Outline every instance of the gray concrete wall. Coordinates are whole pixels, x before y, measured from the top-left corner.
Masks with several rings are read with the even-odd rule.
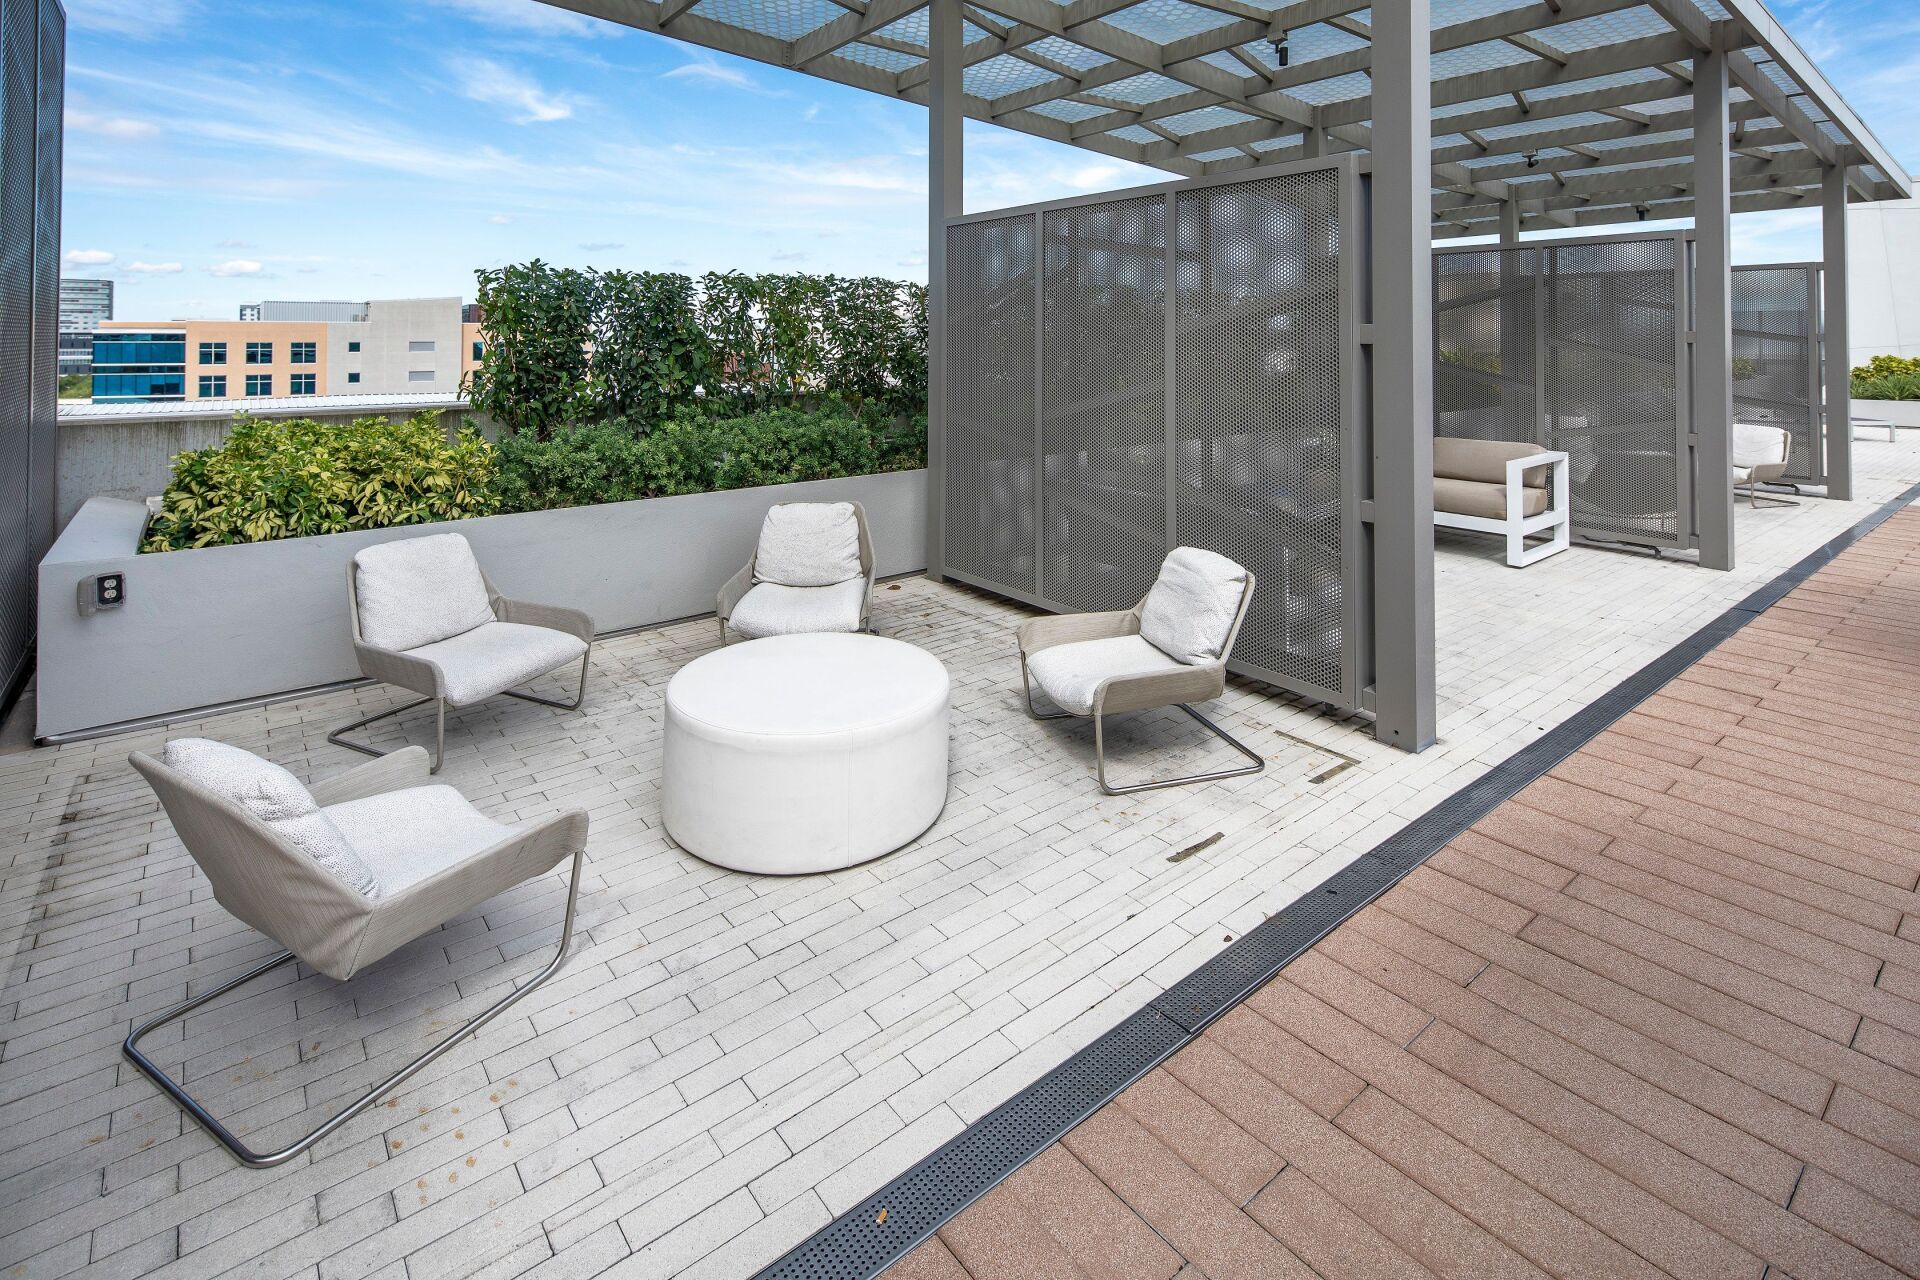
[[[95,497],[74,518],[39,567],[37,735],[55,736],[348,680],[360,675],[350,642],[344,570],[360,547],[452,530],[467,536],[487,573],[505,595],[585,609],[603,632],[712,612],[715,592],[749,557],[766,509],[775,502],[857,500],[868,510],[881,575],[924,569],[926,474],[924,470],[398,528],[147,555],[136,554],[145,512],[138,503]],[[116,610],[80,616],[75,586],[84,578],[111,570],[126,573],[126,604]]]
[[[331,323],[328,330],[327,390],[334,394],[457,393],[460,387],[462,364],[461,298],[377,300],[370,303],[366,321]],[[415,381],[409,376],[415,371],[434,373],[431,381]],[[414,342],[432,343],[431,351],[412,351]],[[349,371],[362,374],[359,384],[348,384]],[[359,352],[348,351],[350,341],[362,344]]]

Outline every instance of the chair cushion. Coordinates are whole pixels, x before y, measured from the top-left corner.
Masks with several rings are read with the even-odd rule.
[[[321,811],[371,869],[387,894],[395,893],[461,862],[512,834],[513,828],[486,817],[451,786],[437,784],[400,790],[332,805]]]
[[[1433,502],[1436,510],[1444,513],[1504,521],[1507,516],[1505,485],[1436,477],[1434,481]],[[1521,490],[1521,509],[1524,516],[1538,515],[1547,509],[1549,499],[1546,490],[1527,487]]]
[[[1249,577],[1243,567],[1221,555],[1193,547],[1178,547],[1168,554],[1145,601],[1139,635],[1168,656],[1187,665],[1207,664],[1221,659]]]
[[[433,662],[441,672],[446,700],[457,707],[475,703],[578,660],[587,651],[588,643],[573,635],[546,627],[491,621],[461,634],[407,651],[410,656]]]
[[[1030,677],[1057,707],[1077,715],[1092,715],[1094,698],[1101,684],[1110,678],[1184,670],[1184,666],[1136,634],[1056,645],[1033,654],[1026,660]]]
[[[1757,423],[1737,422],[1732,425],[1730,445],[1732,466],[1736,471],[1787,463],[1791,444],[1791,435],[1783,428]]]
[[[756,639],[779,635],[859,631],[866,590],[865,578],[859,577],[832,585],[816,587],[798,587],[762,582],[750,588],[735,607],[728,622],[740,634]]]
[[[377,878],[321,810],[306,787],[286,769],[238,747],[207,739],[185,738],[169,742],[160,757],[162,763],[184,779],[239,806],[268,826],[277,837],[328,873],[366,897],[379,897],[381,890]]]
[[[755,581],[794,587],[822,587],[862,577],[857,515],[851,503],[791,503],[772,506],[764,518],[755,559]]]
[[[1435,477],[1492,484],[1505,484],[1507,462],[1542,452],[1544,447],[1538,444],[1450,437],[1436,437],[1433,442],[1433,468]],[[1549,467],[1540,466],[1528,469],[1523,473],[1522,484],[1529,488],[1545,489],[1549,480]]]
[[[401,540],[363,548],[354,558],[361,638],[371,646],[403,652],[456,636],[495,620],[482,574],[465,537],[450,533]]]

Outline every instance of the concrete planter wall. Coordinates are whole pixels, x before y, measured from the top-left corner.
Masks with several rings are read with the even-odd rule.
[[[464,534],[499,590],[511,596],[585,609],[603,632],[711,613],[716,590],[750,555],[765,509],[775,502],[856,500],[867,508],[881,575],[924,569],[925,471],[915,471],[148,555],[136,553],[146,511],[139,503],[97,496],[83,505],[39,567],[37,732],[43,739],[358,678],[346,611],[345,570],[360,547],[450,530]],[[127,575],[124,606],[82,617],[75,601],[80,581],[107,571]]]
[[[1853,417],[1875,418],[1890,422],[1900,427],[1920,429],[1920,401],[1897,401],[1854,399],[1851,403]]]

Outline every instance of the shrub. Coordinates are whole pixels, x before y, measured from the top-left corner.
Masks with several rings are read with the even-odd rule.
[[[1906,358],[1889,355],[1880,355],[1851,370],[1851,395],[1861,399],[1908,401],[1920,400],[1920,358]]]
[[[891,420],[872,414],[857,416],[837,402],[820,409],[777,408],[734,417],[708,417],[688,409],[643,434],[630,422],[618,420],[561,429],[545,440],[508,436],[499,443],[498,490],[503,510],[527,511],[858,475],[924,466],[926,418]]]
[[[151,522],[142,550],[153,552],[442,521],[488,514],[497,508],[494,449],[468,426],[450,443],[436,414],[421,414],[397,423],[377,416],[342,425],[304,419],[271,421],[240,416],[222,446],[178,454],[160,514]]]

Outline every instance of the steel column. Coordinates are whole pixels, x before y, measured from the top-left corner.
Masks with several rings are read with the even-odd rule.
[[[1431,111],[1431,21],[1429,0],[1406,0],[1373,9],[1372,260],[1372,469],[1376,738],[1406,750],[1419,751],[1435,742],[1437,720],[1435,678],[1434,547],[1432,498],[1433,370]]]
[[[1727,54],[1717,49],[1695,57],[1693,91],[1696,251],[1692,402],[1697,465],[1696,500],[1699,562],[1706,567],[1730,571],[1734,565],[1734,516],[1730,445],[1733,404],[1731,377],[1732,347],[1729,117]]]
[[[946,473],[948,354],[946,347],[947,221],[964,213],[963,184],[964,128],[963,69],[964,39],[960,0],[933,0],[928,9],[929,27],[928,285],[928,488],[926,550],[928,578],[943,581],[945,565],[943,496]]]
[[[1849,246],[1846,220],[1848,192],[1846,167],[1836,165],[1826,170],[1823,182],[1823,269],[1824,313],[1823,346],[1826,420],[1825,443],[1827,497],[1842,500],[1852,499],[1852,446],[1848,296]]]
[[[1520,221],[1520,209],[1517,201],[1510,198],[1500,205],[1499,243],[1505,248],[1519,245]]]

